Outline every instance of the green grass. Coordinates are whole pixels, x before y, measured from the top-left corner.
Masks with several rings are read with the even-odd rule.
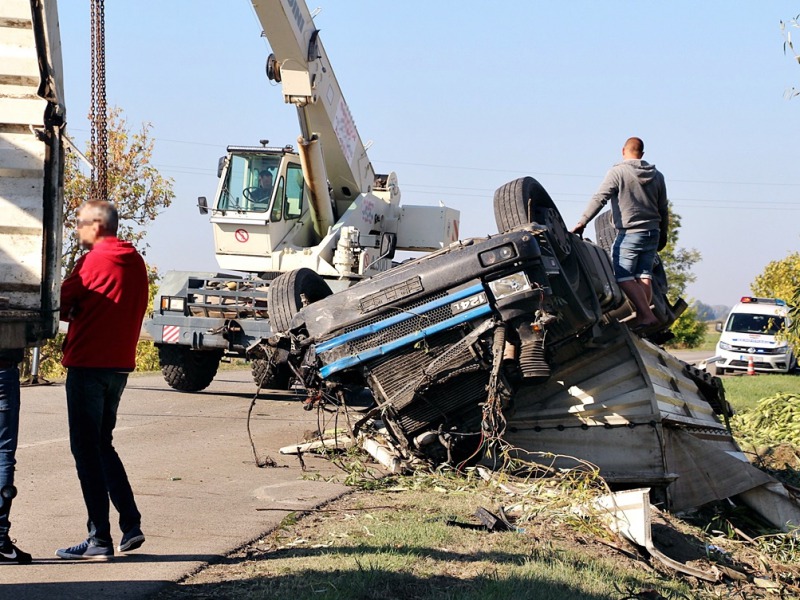
[[[717,343],[721,337],[721,333],[716,331],[714,328],[714,324],[709,324],[702,344],[695,349],[698,350],[707,351],[711,354],[715,353]]]
[[[782,392],[800,394],[800,377],[796,374],[764,374],[760,373],[755,376],[749,376],[743,371],[722,378],[726,394],[726,398],[737,411],[754,408],[759,400]],[[707,331],[704,343],[696,350],[708,351],[710,356],[714,353],[721,334],[715,330],[715,322],[707,323]]]
[[[772,396],[778,393],[789,393],[800,394],[800,376],[796,374],[758,374],[754,376],[749,376],[745,374],[726,376],[722,379],[727,399],[737,411],[754,408],[758,401],[764,398]]]
[[[662,577],[602,545],[592,544],[573,529],[559,527],[553,515],[540,517],[541,522],[527,522],[516,532],[496,533],[454,526],[453,522],[468,524],[478,521],[473,515],[478,506],[496,507],[496,503],[509,500],[488,490],[486,485],[469,486],[458,480],[443,482],[433,488],[359,493],[254,543],[232,564],[211,568],[166,591],[158,598],[207,598],[211,597],[315,599],[330,600],[346,598],[385,600],[412,598],[422,600],[447,599],[487,600],[526,599],[615,600],[647,590],[657,591],[664,598],[686,597],[690,589],[686,582]]]

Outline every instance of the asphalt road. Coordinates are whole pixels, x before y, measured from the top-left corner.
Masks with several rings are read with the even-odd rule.
[[[705,360],[714,356],[714,351],[680,350],[667,350],[674,356],[690,364],[697,366],[700,362]]]
[[[297,401],[258,399],[254,407],[251,428],[259,457],[271,456],[279,466],[259,469],[255,464],[247,430],[247,414],[255,389],[248,371],[222,371],[206,391],[195,394],[178,393],[167,387],[160,375],[132,376],[122,400],[114,443],[125,464],[142,514],[146,542],[140,550],[116,557],[110,562],[66,561],[54,556],[55,549],[75,544],[86,538],[86,515],[69,445],[63,384],[23,387],[20,441],[16,479],[19,493],[13,504],[11,533],[21,548],[35,556],[32,565],[0,565],[0,599],[24,600],[113,597],[119,599],[147,598],[162,587],[270,531],[291,511],[313,508],[347,491],[343,485],[325,482],[326,476],[341,472],[326,459],[305,456],[305,473],[296,457],[279,455],[279,448],[301,442],[306,430],[317,430],[317,413],[305,412]],[[117,517],[112,508],[112,525]]]

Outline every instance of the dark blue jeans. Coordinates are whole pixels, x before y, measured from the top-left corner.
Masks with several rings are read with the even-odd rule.
[[[118,406],[127,381],[127,374],[103,369],[69,368],[66,383],[67,405],[71,447],[88,515],[89,538],[107,546],[112,541],[109,517],[109,497],[119,514],[119,525],[123,533],[140,526],[141,519],[125,469],[112,443],[113,430],[116,424]]]
[[[20,385],[18,368],[16,365],[12,367],[0,368],[0,489],[14,484],[15,454],[18,442],[20,403]],[[0,499],[0,542],[5,541],[10,526],[8,510],[11,501],[4,502]]]

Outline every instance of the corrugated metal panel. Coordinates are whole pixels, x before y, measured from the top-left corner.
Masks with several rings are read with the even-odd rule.
[[[617,476],[640,481],[662,481],[670,476],[665,470],[660,433],[660,421],[656,410],[653,392],[635,347],[631,343],[626,327],[614,326],[620,329],[607,347],[588,350],[557,369],[546,384],[523,387],[514,397],[514,413],[508,419],[508,427],[505,439],[512,445],[527,450],[545,452],[584,459],[600,467],[605,477],[613,480]],[[558,459],[557,466],[569,466],[570,459]]]
[[[580,458],[598,466],[605,477],[612,481],[666,482],[680,475],[674,465],[668,465],[665,456],[664,427],[674,426],[715,432],[730,440],[710,406],[700,395],[696,385],[683,372],[683,363],[660,348],[631,334],[624,325],[611,325],[615,333],[606,338],[611,340],[607,347],[589,350],[557,369],[547,383],[523,388],[514,397],[514,412],[509,418],[505,439],[513,446],[526,450]],[[556,466],[568,466],[570,459],[557,459]]]
[[[686,431],[675,429],[666,429],[666,452],[667,464],[681,476],[668,488],[672,510],[682,510],[700,506],[709,502],[730,497],[774,481],[772,477],[749,464],[743,457],[732,451],[738,449],[730,437],[720,436],[717,441],[700,439]]]
[[[60,37],[55,0],[46,0],[38,5],[34,16],[30,0],[1,0],[0,5],[0,216],[0,295],[4,300],[0,307],[0,341],[3,347],[26,345],[50,334],[58,323],[54,312],[58,302],[61,243],[62,151],[60,124],[46,116],[47,107],[59,106],[59,118],[63,117],[63,94]],[[50,102],[38,96],[40,85]]]
[[[701,396],[695,383],[684,374],[682,362],[662,349],[632,334],[630,338],[638,350],[646,370],[653,391],[658,412],[662,420],[671,421],[692,427],[704,428],[709,427],[722,429],[723,427],[714,415],[713,410],[706,400]]]
[[[589,426],[624,425],[632,422],[645,423],[657,417],[653,393],[637,352],[631,344],[626,328],[619,327],[620,331],[609,346],[599,349],[588,350],[575,359],[557,369],[547,384],[523,387],[516,395],[514,421],[532,425],[552,426],[559,423],[567,424],[576,420]]]

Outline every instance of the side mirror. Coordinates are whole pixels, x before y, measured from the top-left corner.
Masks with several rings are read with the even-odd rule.
[[[208,214],[208,208],[207,201],[206,197],[202,196],[198,198],[198,204],[197,204],[200,214],[204,215]]]
[[[715,330],[718,332],[722,332],[723,330],[723,325],[721,321],[717,321],[715,325]]]
[[[218,160],[217,177],[221,177],[226,161],[227,157],[223,156]]]
[[[379,259],[393,259],[395,255],[397,243],[397,235],[394,233],[387,232],[382,234],[381,233],[379,251],[380,254]]]

